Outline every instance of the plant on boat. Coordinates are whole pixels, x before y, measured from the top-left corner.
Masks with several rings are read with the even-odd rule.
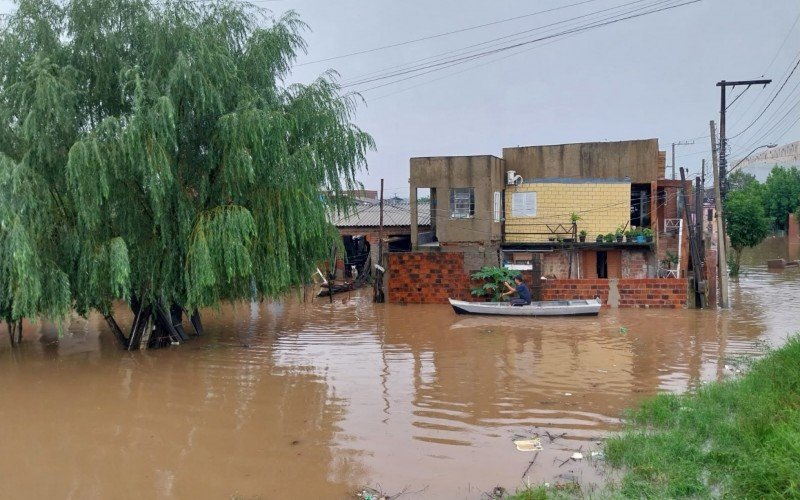
[[[486,266],[471,275],[471,280],[481,283],[470,291],[472,295],[480,297],[491,297],[493,301],[501,301],[501,295],[505,290],[504,282],[513,282],[513,278],[520,274],[519,271],[508,269],[504,267]]]

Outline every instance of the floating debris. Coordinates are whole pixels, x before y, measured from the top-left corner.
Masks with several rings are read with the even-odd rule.
[[[576,452],[572,454],[570,458],[573,460],[580,460],[584,458],[584,456],[583,454],[579,452]]]
[[[568,392],[565,392],[564,395],[567,396],[572,396],[572,393]]]
[[[541,451],[543,448],[539,437],[537,435],[536,437],[528,438],[516,439],[513,441],[518,451],[524,451],[522,452],[533,451]]]
[[[364,500],[386,500],[389,498],[379,491],[369,487],[364,487],[360,492],[356,493],[356,498],[360,498]]]
[[[626,334],[628,333],[628,329],[624,326],[619,328],[619,332],[622,334]]]

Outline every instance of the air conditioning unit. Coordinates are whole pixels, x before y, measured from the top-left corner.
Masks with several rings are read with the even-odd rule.
[[[523,179],[521,175],[516,175],[516,171],[512,170],[508,170],[507,173],[507,185],[516,185],[518,186],[523,183]]]

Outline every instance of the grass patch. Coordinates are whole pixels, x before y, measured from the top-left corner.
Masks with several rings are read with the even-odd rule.
[[[754,363],[748,373],[737,379],[710,384],[694,393],[681,395],[661,395],[646,401],[637,409],[628,413],[628,427],[624,432],[606,442],[605,451],[608,464],[625,470],[617,491],[627,497],[668,498],[683,497],[800,498],[800,338],[794,337],[782,348]]]

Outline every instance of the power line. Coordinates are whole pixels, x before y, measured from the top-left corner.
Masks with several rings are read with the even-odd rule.
[[[438,63],[425,66],[412,70],[395,72],[396,73],[378,77],[347,85],[342,85],[345,87],[374,82],[428,69],[431,70],[418,74],[403,78],[387,83],[363,89],[362,92],[371,90],[389,85],[444,69],[476,59],[489,56],[548,39],[560,37],[568,34],[582,32],[627,20],[699,2],[703,0],[691,0],[685,2],[644,12],[602,22],[591,24],[524,42],[514,44],[500,48],[481,52],[474,55],[454,58],[448,61]]]
[[[646,13],[616,19],[613,18],[622,14],[609,17],[605,22],[585,25],[526,41],[504,46],[494,49],[481,51],[466,55],[457,56],[436,62],[433,62],[405,70],[401,70],[343,85],[343,87],[347,87],[369,83],[430,69],[437,68],[422,74],[425,74],[448,67],[516,48],[571,33],[583,31],[646,14]],[[648,8],[664,2],[658,2],[644,8]],[[689,3],[694,3],[702,0],[694,0]],[[639,8],[629,12],[634,12],[643,8]],[[409,78],[404,78],[396,81],[402,81]],[[647,13],[658,12],[656,10]],[[559,24],[563,22],[552,24]]]
[[[424,63],[436,62],[449,59],[445,56],[461,53],[463,55],[479,52],[479,48],[471,51],[467,49],[474,49],[478,47],[482,47],[502,46],[501,41],[505,40],[524,39],[529,37],[521,35],[533,33],[544,29],[571,22],[605,12],[621,9],[628,6],[651,0],[635,0],[630,2],[612,7],[598,10],[585,14],[539,26],[481,42],[471,44],[461,48],[443,52],[408,63],[397,66],[395,65],[353,77],[342,84],[346,84],[378,74],[382,74],[401,69],[408,69],[420,66]]]
[[[767,73],[779,56],[781,51],[790,37],[794,29],[797,25],[800,20],[800,14],[798,14],[789,30],[768,66],[764,73],[765,74]]]
[[[786,78],[768,103],[755,119],[746,127],[741,131],[728,139],[736,138],[742,134],[755,124],[766,112],[778,96],[785,86],[788,81],[794,73],[800,64],[800,58],[799,58],[789,74]]]
[[[599,0],[584,0],[584,1],[522,15],[482,24],[427,36],[419,38],[354,52],[298,64],[295,66],[302,66],[320,63],[374,52],[434,39],[474,30],[486,27],[505,23],[542,14],[570,8],[588,3],[592,3]]]

